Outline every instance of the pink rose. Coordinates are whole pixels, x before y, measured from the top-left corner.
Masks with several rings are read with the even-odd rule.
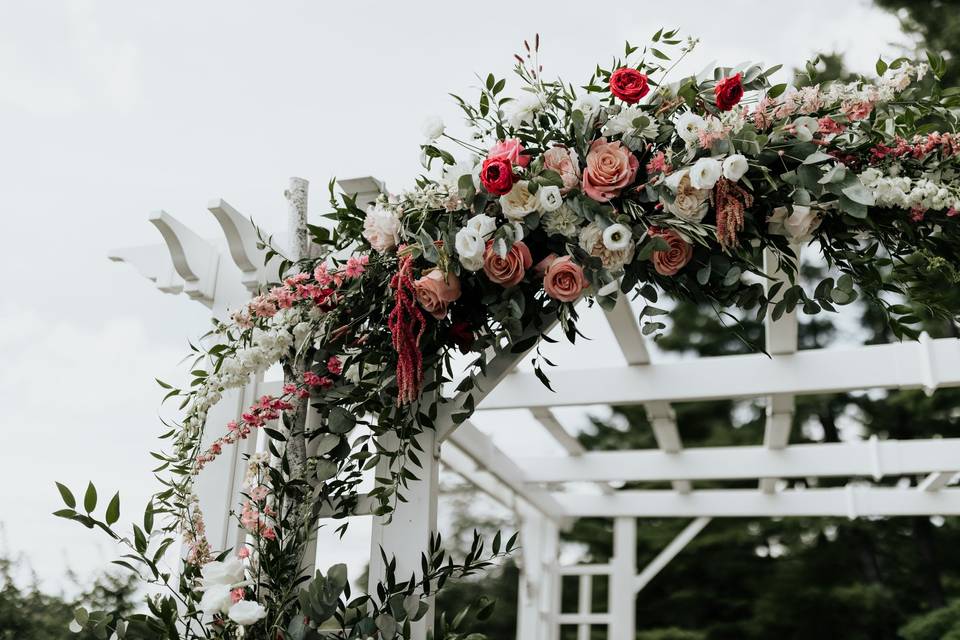
[[[536,264],[533,269],[536,276],[540,278],[544,278],[547,270],[552,263],[557,260],[558,257],[556,253],[551,253]]]
[[[523,154],[524,148],[521,142],[515,138],[510,138],[498,142],[488,151],[487,159],[499,159],[508,160],[511,164],[526,168],[530,161],[530,156]]]
[[[546,269],[543,282],[545,292],[553,299],[564,302],[575,302],[589,285],[581,267],[572,261],[569,256],[554,259]]]
[[[674,231],[669,229],[655,232],[651,232],[651,236],[659,237],[665,240],[669,246],[668,250],[654,251],[651,257],[655,270],[662,276],[673,276],[690,261],[693,251],[692,246]]]
[[[515,286],[523,280],[526,271],[532,264],[532,257],[528,248],[522,241],[515,242],[504,257],[500,257],[493,248],[493,241],[488,241],[484,256],[483,269],[488,278],[493,282],[508,288]]]
[[[631,184],[635,178],[639,167],[639,161],[630,150],[619,142],[607,142],[606,138],[599,138],[592,143],[586,159],[586,167],[583,172],[583,190],[590,198],[602,203],[607,202],[620,194],[622,190]]]
[[[438,321],[446,316],[448,304],[458,299],[462,293],[458,277],[454,273],[445,274],[437,269],[430,271],[414,282],[414,291],[420,305]]]
[[[579,163],[576,152],[561,145],[549,148],[543,155],[544,168],[548,170],[554,171],[560,175],[563,182],[561,193],[566,194],[580,183],[580,172]]]

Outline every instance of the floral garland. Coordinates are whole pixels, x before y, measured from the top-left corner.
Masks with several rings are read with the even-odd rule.
[[[426,599],[448,578],[471,573],[488,565],[481,538],[462,562],[447,561],[438,538],[424,554],[421,574],[405,581],[390,573],[374,592],[352,600],[342,564],[312,578],[302,574],[301,559],[321,513],[343,519],[356,508],[362,473],[384,462],[391,472],[370,493],[379,514],[388,514],[419,466],[417,434],[434,427],[444,403],[456,423],[475,410],[473,375],[464,376],[452,401],[439,392],[451,383],[455,351],[470,356],[469,372],[483,373],[493,353],[534,349],[535,372],[548,384],[537,342],[556,320],[572,342],[577,336],[575,303],[584,297],[609,309],[620,295],[643,296],[649,303],[641,314],[644,335],[660,332],[666,311],[652,306],[661,294],[710,305],[720,313],[779,317],[799,306],[811,315],[863,297],[881,308],[898,337],[916,337],[919,317],[897,300],[909,293],[928,315],[957,318],[942,296],[943,282],[960,283],[955,261],[959,254],[960,138],[957,132],[959,93],[936,84],[945,63],[933,54],[926,63],[879,61],[877,80],[816,84],[811,70],[807,86],[770,85],[777,67],[717,68],[712,77],[687,77],[668,84],[670,73],[696,43],[660,29],[646,48],[631,47],[607,69],[599,68],[581,88],[542,77],[538,39],[516,56],[520,98],[506,97],[506,81],[488,75],[473,102],[455,96],[472,130],[467,138],[453,137],[436,117],[425,122],[422,155],[427,172],[410,192],[381,196],[367,211],[330,190],[335,228],[310,227],[319,257],[281,264],[282,279],[212,330],[212,348],[199,350],[189,389],[169,388],[168,398],[181,397],[185,418],[164,435],[173,450],[157,454],[164,485],[135,529],[125,564],[173,593],[149,599],[150,611],[120,620],[78,612],[78,625],[124,633],[132,624],[163,637],[308,638],[320,626],[342,638],[409,636],[411,623],[427,613]],[[266,431],[270,451],[250,457],[237,521],[249,535],[240,549],[211,549],[192,488],[194,478],[210,461],[258,428]],[[280,397],[265,396],[228,425],[207,425],[207,413],[226,391],[244,386],[251,375],[280,361],[288,375]],[[90,485],[81,512],[68,488],[60,486],[67,508],[57,513],[118,538],[119,497],[112,501],[103,519],[95,517],[96,490]],[[840,277],[825,279],[810,293],[797,283],[796,245],[811,243]],[[179,534],[189,548],[176,585],[156,564]],[[772,255],[789,282],[765,287],[764,254]],[[294,419],[308,402],[321,418],[309,426]],[[223,429],[212,445],[200,446],[205,428]],[[288,455],[295,445],[311,453],[302,464]],[[496,536],[489,557],[512,550]],[[398,446],[388,449],[378,438],[395,435]],[[679,58],[668,67],[669,47],[678,47]],[[164,515],[163,527],[154,532],[153,515]],[[461,638],[455,623],[444,637]]]

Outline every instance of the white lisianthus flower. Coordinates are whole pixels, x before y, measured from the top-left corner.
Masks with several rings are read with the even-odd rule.
[[[421,131],[423,134],[426,141],[431,142],[435,141],[442,136],[445,130],[445,126],[442,119],[437,116],[432,116],[423,120],[421,127]]]
[[[215,585],[232,585],[243,581],[245,576],[244,567],[240,559],[232,556],[223,561],[211,561],[201,567],[201,582],[204,587],[209,587]]]
[[[363,237],[370,243],[371,247],[379,253],[384,253],[393,249],[399,242],[399,234],[401,226],[400,218],[394,210],[376,204],[369,207],[364,223]]]
[[[807,242],[812,239],[813,233],[819,226],[822,221],[818,211],[808,206],[792,205],[792,213],[788,213],[787,207],[776,207],[767,221],[769,233],[786,236],[792,243],[800,243]]]
[[[630,229],[626,226],[618,222],[607,227],[603,233],[603,243],[607,250],[618,251],[625,249],[630,245],[632,236]]]
[[[466,224],[466,228],[473,230],[484,239],[489,239],[489,237],[496,229],[496,219],[485,214],[477,214],[469,219]]]
[[[725,178],[734,182],[739,181],[747,171],[749,167],[746,157],[741,154],[732,154],[725,159],[722,164],[722,171]]]
[[[563,201],[559,186],[542,186],[538,191],[537,195],[539,202],[539,208],[542,212],[547,213],[557,210],[562,206]]]
[[[229,585],[222,584],[218,584],[210,587],[204,592],[198,607],[207,615],[213,615],[217,613],[226,613],[230,608],[233,603],[231,596],[231,589]]]
[[[249,600],[241,600],[233,605],[228,612],[228,618],[239,625],[246,626],[254,624],[265,617],[267,613],[265,608],[257,602]]]
[[[509,118],[510,125],[515,128],[519,128],[524,124],[533,123],[537,113],[543,109],[543,100],[539,94],[525,92],[524,96],[518,99],[515,103]]]
[[[539,199],[536,194],[529,193],[528,185],[528,181],[518,181],[512,188],[510,192],[500,197],[499,201],[504,214],[509,219],[515,221],[521,220],[529,214],[537,210],[539,206]]]
[[[722,166],[720,162],[713,158],[707,157],[699,159],[690,170],[689,174],[691,186],[696,189],[712,189],[722,174]]]
[[[812,140],[814,136],[819,130],[819,123],[817,119],[809,116],[802,116],[793,121],[792,125],[794,129],[794,134],[796,138],[802,142],[808,142]]]
[[[474,272],[482,268],[483,264],[483,259],[486,243],[482,235],[475,230],[468,227],[464,227],[458,231],[455,238],[455,248],[458,254],[461,265],[469,271]]]
[[[706,130],[707,124],[705,120],[700,116],[690,111],[686,111],[677,118],[675,125],[677,133],[688,145],[695,144],[698,140],[699,132]]]

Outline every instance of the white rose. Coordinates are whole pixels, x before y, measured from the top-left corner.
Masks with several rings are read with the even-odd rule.
[[[609,226],[603,231],[603,244],[608,250],[617,251],[625,249],[630,245],[632,235],[630,229],[622,224],[617,223]]]
[[[747,171],[749,167],[746,157],[741,154],[734,154],[729,156],[723,161],[722,166],[723,176],[729,180],[736,182],[740,180]]]
[[[232,602],[230,585],[217,584],[210,587],[204,592],[198,607],[206,614],[211,615],[218,613],[226,613],[231,606]]]
[[[496,219],[485,214],[479,214],[470,218],[466,224],[466,228],[473,230],[482,238],[487,239],[496,229]]]
[[[421,125],[421,131],[428,142],[432,142],[435,141],[443,135],[445,128],[443,121],[439,116],[432,116],[425,119],[424,120]]]
[[[244,568],[242,563],[237,557],[230,557],[224,561],[210,561],[201,568],[202,583],[204,587],[209,587],[215,585],[230,585],[244,581]]]
[[[700,116],[689,111],[686,111],[678,117],[675,124],[677,133],[688,145],[697,142],[699,133],[707,128],[706,121]]]
[[[257,602],[248,600],[241,600],[229,608],[228,615],[229,619],[238,624],[244,626],[251,625],[266,617],[267,613],[264,607]]]
[[[539,208],[542,212],[547,213],[557,210],[562,206],[563,201],[559,186],[550,186],[544,186],[539,189],[537,195],[539,202]]]
[[[364,223],[363,237],[369,242],[373,249],[380,253],[384,253],[394,248],[399,243],[399,233],[401,226],[401,221],[394,211],[378,204],[369,206]]]
[[[690,170],[690,185],[697,189],[712,189],[722,174],[722,166],[720,162],[712,158],[706,157],[698,160]]]
[[[500,197],[499,201],[504,214],[508,218],[515,221],[521,220],[529,214],[537,210],[539,205],[539,199],[536,194],[531,194],[528,189],[528,181],[520,181],[515,183],[510,192]]]
[[[483,265],[483,256],[486,244],[484,238],[476,230],[469,228],[462,228],[457,233],[455,239],[455,247],[459,257],[461,265],[469,271],[478,271]]]
[[[788,209],[784,207],[776,207],[768,220],[768,230],[770,234],[784,235],[794,243],[808,242],[812,237],[813,232],[818,228],[821,222],[821,218],[818,211],[808,206],[793,205],[793,211],[788,217]]]
[[[802,116],[793,121],[794,134],[796,138],[802,142],[808,142],[812,140],[815,133],[819,132],[819,124],[818,120],[809,116]]]

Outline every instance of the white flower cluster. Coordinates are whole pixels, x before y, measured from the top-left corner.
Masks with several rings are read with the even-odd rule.
[[[861,182],[872,192],[877,206],[904,209],[943,210],[960,208],[960,183],[940,183],[924,178],[914,180],[905,176],[889,176],[875,168],[868,168],[859,175]]]
[[[206,615],[226,614],[229,619],[242,626],[254,624],[265,617],[267,613],[264,607],[256,601],[240,599],[235,603],[231,591],[248,585],[252,582],[245,579],[245,570],[242,562],[237,557],[231,557],[223,561],[212,561],[204,565],[201,569],[200,589],[203,593],[199,607]]]
[[[629,106],[621,109],[606,122],[603,128],[604,135],[622,135],[621,141],[634,152],[639,149],[645,144],[645,140],[651,140],[657,137],[659,127],[655,119],[651,117],[639,106]]]

